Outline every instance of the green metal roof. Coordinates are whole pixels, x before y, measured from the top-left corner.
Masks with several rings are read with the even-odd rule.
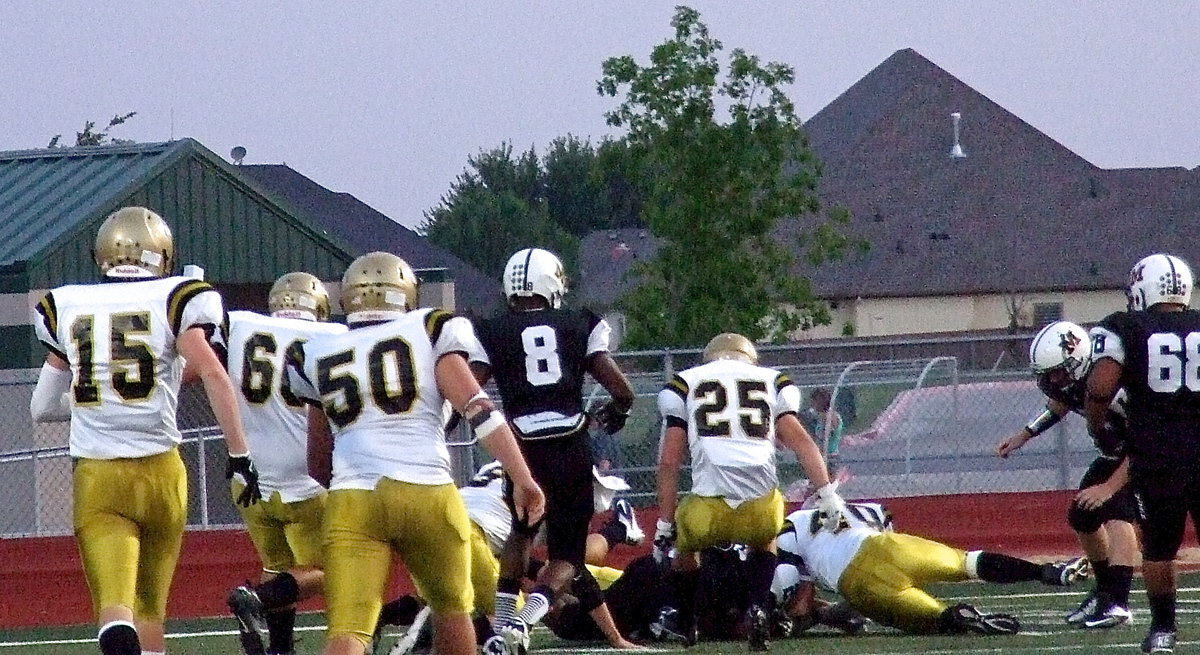
[[[80,147],[0,152],[0,265],[33,259],[65,235],[100,213],[111,211],[113,202],[127,195],[139,183],[192,149],[191,139],[173,142],[116,146]]]

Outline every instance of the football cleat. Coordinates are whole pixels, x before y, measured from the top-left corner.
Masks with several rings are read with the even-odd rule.
[[[1042,582],[1047,585],[1060,586],[1069,586],[1090,576],[1090,563],[1086,558],[1078,557],[1061,562],[1044,564],[1042,570]]]
[[[498,635],[504,641],[507,655],[527,655],[530,643],[530,628],[521,618],[515,618],[498,629]]]
[[[657,641],[675,641],[682,642],[685,647],[689,647],[698,641],[694,626],[690,631],[683,626],[678,612],[674,607],[665,606],[660,609],[658,618],[650,624],[650,632]]]
[[[265,629],[263,614],[263,605],[256,592],[247,584],[235,588],[227,598],[227,604],[239,625],[239,640],[246,655],[265,655],[265,649],[260,632]]]
[[[747,612],[748,629],[747,633],[748,647],[751,652],[764,652],[770,649],[770,623],[766,612],[760,605],[751,605]]]
[[[1089,629],[1099,629],[1115,627],[1129,622],[1133,616],[1130,610],[1117,604],[1106,594],[1102,592],[1096,595],[1096,609],[1081,622],[1082,627]]]
[[[1064,618],[1067,623],[1073,625],[1080,624],[1095,613],[1098,607],[1097,592],[1092,591],[1076,609],[1067,614]]]
[[[1174,653],[1176,642],[1176,631],[1151,630],[1141,644],[1141,651],[1148,654],[1161,653]]]
[[[954,633],[962,633],[966,632],[982,634],[1016,634],[1020,628],[1019,622],[1014,616],[1007,614],[986,614],[969,604],[961,603],[948,609],[948,631]]]
[[[637,521],[635,512],[628,500],[624,499],[618,499],[614,505],[614,517],[619,523],[625,527],[626,535],[624,543],[635,546],[641,544],[644,540],[645,534]]]

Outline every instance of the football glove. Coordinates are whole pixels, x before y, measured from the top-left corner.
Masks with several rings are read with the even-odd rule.
[[[848,524],[846,517],[848,512],[845,502],[836,491],[837,483],[832,482],[817,490],[816,495],[818,508],[822,522],[822,528],[828,531],[836,533]]]
[[[594,418],[606,434],[614,434],[622,429],[625,425],[630,413],[628,408],[621,410],[614,401],[609,401],[593,414]]]
[[[675,525],[671,522],[658,519],[656,526],[656,531],[653,543],[653,556],[656,562],[661,565],[667,564],[671,558],[671,554],[676,538],[676,534]]]
[[[236,503],[242,507],[249,507],[262,499],[257,470],[252,461],[249,454],[235,456],[231,454],[228,458],[225,474],[227,480],[232,479],[235,474],[240,475],[245,484],[244,488],[236,499]]]

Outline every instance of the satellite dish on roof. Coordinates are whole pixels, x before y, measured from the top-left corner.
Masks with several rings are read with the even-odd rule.
[[[230,156],[236,165],[240,165],[247,154],[246,148],[242,146],[236,146],[231,149]]]

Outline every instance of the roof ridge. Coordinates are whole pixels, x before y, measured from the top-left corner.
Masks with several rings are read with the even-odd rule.
[[[181,139],[170,141],[146,143],[135,143],[107,144],[95,146],[71,146],[5,151],[0,151],[0,161],[13,161],[25,159],[76,157],[101,155],[142,154],[158,151],[165,151],[193,139],[186,137]]]

